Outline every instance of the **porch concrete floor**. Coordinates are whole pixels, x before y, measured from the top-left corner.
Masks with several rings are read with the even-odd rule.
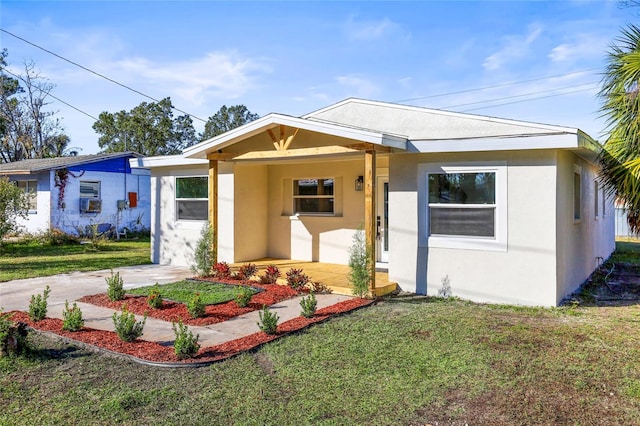
[[[286,273],[289,269],[294,268],[302,269],[305,274],[313,281],[318,281],[330,288],[335,294],[352,295],[352,288],[348,279],[349,267],[345,265],[286,259],[266,258],[249,261],[248,262],[236,263],[230,265],[235,272],[243,263],[254,263],[259,269],[258,275],[263,274],[265,268],[270,265],[276,265],[279,269],[282,275],[282,280],[286,277]],[[397,288],[397,283],[389,281],[387,272],[376,272],[376,288],[368,295],[379,296],[383,296],[394,292]]]

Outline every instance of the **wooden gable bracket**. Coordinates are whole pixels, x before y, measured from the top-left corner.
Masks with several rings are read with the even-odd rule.
[[[297,127],[294,133],[285,138],[285,131],[286,129],[284,125],[279,125],[279,140],[275,135],[271,129],[267,129],[267,133],[268,133],[272,141],[276,151],[286,151],[289,147],[299,130]]]

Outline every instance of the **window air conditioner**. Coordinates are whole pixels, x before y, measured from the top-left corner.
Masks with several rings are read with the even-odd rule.
[[[101,209],[102,199],[86,198],[80,198],[80,211],[84,213],[100,213]]]

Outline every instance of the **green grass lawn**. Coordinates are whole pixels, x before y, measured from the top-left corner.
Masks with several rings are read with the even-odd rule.
[[[159,287],[162,298],[184,303],[188,303],[193,297],[194,293],[199,293],[204,304],[209,305],[226,302],[234,299],[238,286],[207,282],[183,280],[182,281],[161,285]],[[150,290],[156,286],[146,286],[127,290],[127,293],[132,294],[148,296]]]
[[[90,246],[81,244],[54,246],[40,244],[36,239],[26,243],[6,243],[0,253],[0,282],[10,280],[52,275],[77,271],[90,271],[150,263],[150,238],[145,239],[112,241],[103,245],[99,251],[90,251]]]
[[[462,425],[543,425],[640,424],[640,306],[536,308],[476,304],[464,301],[407,295],[387,298],[376,305],[345,315],[267,344],[260,349],[207,367],[195,369],[170,369],[156,368],[69,345],[47,336],[34,335],[30,337],[35,350],[30,357],[0,358],[0,424],[14,425],[88,423],[99,425],[124,424],[361,425]],[[621,245],[618,255],[630,262],[640,263],[640,245]]]

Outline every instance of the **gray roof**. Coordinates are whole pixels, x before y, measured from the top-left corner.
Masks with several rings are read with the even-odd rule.
[[[131,151],[125,151],[127,152],[107,153],[49,158],[24,160],[10,163],[4,163],[0,164],[0,175],[17,174],[30,174],[49,170],[53,170],[86,164],[115,158],[126,157],[143,157],[139,154]]]

